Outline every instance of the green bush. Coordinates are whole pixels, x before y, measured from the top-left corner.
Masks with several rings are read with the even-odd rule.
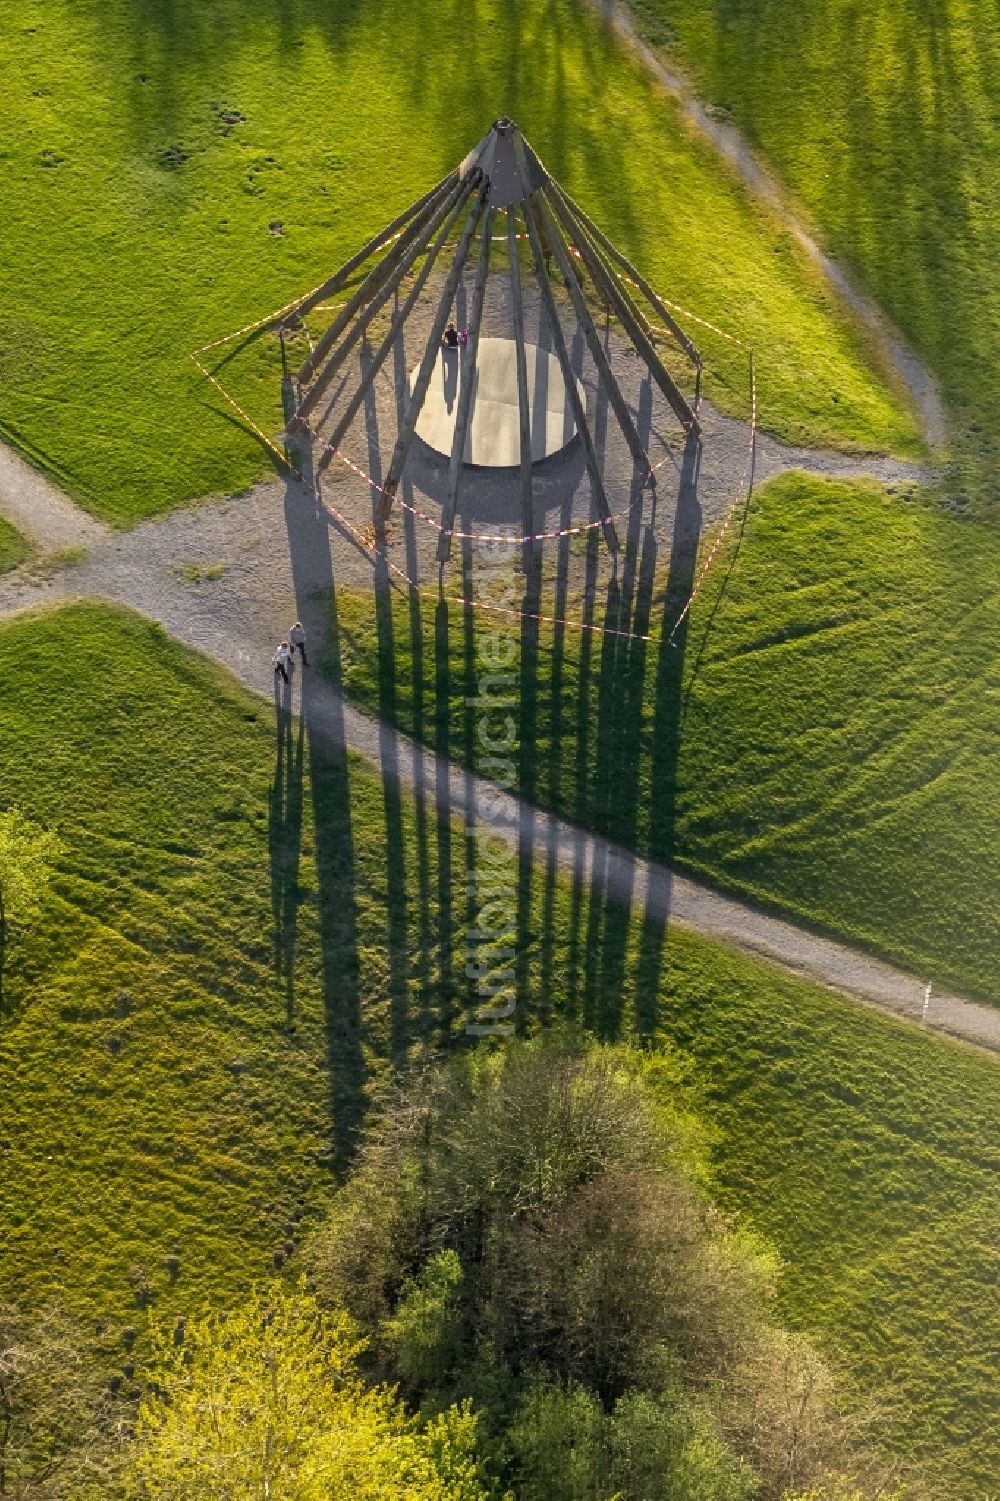
[[[398,1496],[414,1501],[486,1501],[476,1454],[476,1420],[467,1407],[444,1411],[426,1429],[407,1417],[393,1392],[364,1385],[355,1363],[363,1346],[350,1320],[341,1313],[323,1313],[308,1293],[276,1287],[228,1314],[213,1313],[186,1321],[181,1344],[172,1330],[157,1329],[149,1390],[139,1409],[137,1444],[130,1451],[130,1496],[142,1499],[244,1501],[263,1496],[295,1496],[304,1501],[351,1501]]]
[[[461,1321],[457,1301],[462,1279],[461,1263],[454,1250],[446,1249],[429,1258],[417,1277],[409,1280],[404,1286],[394,1314],[384,1325],[383,1336],[393,1352],[399,1376],[407,1387],[417,1391],[426,1390],[433,1385],[440,1371],[452,1367],[457,1359],[461,1334]]]
[[[617,1501],[744,1501],[754,1494],[753,1476],[735,1459],[711,1417],[680,1396],[662,1397],[636,1392],[620,1399],[610,1414],[605,1412],[595,1394],[583,1388],[540,1381],[531,1386],[521,1402],[509,1436],[515,1489],[520,1501],[605,1501],[610,1494]]]

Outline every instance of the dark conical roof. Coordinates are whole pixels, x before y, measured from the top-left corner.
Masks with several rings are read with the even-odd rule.
[[[548,175],[514,122],[503,116],[498,120],[464,161],[459,169],[463,177],[475,168],[479,167],[488,183],[487,206],[499,209],[520,203],[548,182]]]

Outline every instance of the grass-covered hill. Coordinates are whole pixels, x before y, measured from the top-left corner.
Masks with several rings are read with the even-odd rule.
[[[0,232],[0,434],[50,471],[85,506],[121,526],[190,497],[237,489],[267,466],[260,446],[234,423],[188,359],[189,352],[307,291],[463,157],[499,113],[515,116],[552,170],[664,289],[756,343],[768,426],[794,438],[908,452],[915,447],[914,422],[871,369],[862,339],[785,232],[748,201],[709,149],[688,135],[675,106],[601,25],[585,0],[483,0],[473,11],[456,0],[295,0],[218,0],[209,7],[192,0],[0,0],[0,29],[16,58],[0,100],[0,187],[6,205]],[[241,375],[241,395],[267,429],[282,426],[273,340],[263,339]],[[746,410],[743,358],[719,348],[705,391],[726,406]]]
[[[38,1308],[54,1299],[95,1321],[100,1357],[110,1374],[123,1362],[122,1327],[144,1322],[143,1299],[164,1320],[263,1284],[277,1260],[294,1273],[303,1231],[327,1201],[334,1164],[387,1072],[416,1042],[459,1043],[466,1012],[466,843],[447,818],[392,791],[363,763],[328,751],[138,616],[83,603],[0,625],[0,674],[19,688],[0,717],[3,804],[58,834],[63,849],[39,919],[11,946],[0,1034],[2,1293]],[[893,1394],[892,1443],[931,1472],[942,1498],[979,1494],[997,1468],[989,1353],[995,1346],[996,1064],[687,934],[632,922],[599,898],[575,897],[542,869],[523,870],[519,891],[519,1019],[525,1030],[571,1016],[602,1037],[639,1036],[677,1048],[678,1090],[711,1124],[715,1192],[773,1241],[783,1259],[781,1309],[796,1325],[816,1331],[850,1375]]]
[[[518,727],[520,789],[572,818],[884,953],[938,983],[949,982],[995,999],[1000,835],[994,798],[999,545],[995,530],[982,521],[959,523],[939,510],[877,487],[787,475],[757,493],[744,527],[736,526],[676,645],[662,647],[687,591],[660,578],[649,605],[639,587],[625,585],[598,602],[595,618],[656,633],[653,642],[619,642],[553,626],[521,631]],[[454,611],[445,632],[432,600],[397,599],[391,623],[368,594],[338,590],[330,672],[359,703],[462,760],[484,760],[464,705],[475,685],[466,632]],[[541,610],[578,617],[586,605],[545,591]],[[478,618],[484,634],[496,619]]]
[[[650,38],[682,60],[700,92],[742,126],[813,217],[832,251],[853,267],[936,372],[956,426],[962,477],[950,496],[961,503],[996,503],[1000,435],[1000,29],[993,0],[885,0],[865,8],[839,0],[801,0],[793,6],[764,0],[719,4],[711,0],[637,0],[635,9]]]

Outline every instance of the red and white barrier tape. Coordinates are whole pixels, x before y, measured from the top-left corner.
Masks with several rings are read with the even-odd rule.
[[[200,362],[195,353],[191,357],[202,375],[206,377],[268,448],[271,452],[275,454],[285,468],[289,469],[301,479],[299,472],[288,457],[263,431],[258,425],[221,384],[213,373]]]
[[[461,595],[449,594],[440,596],[449,603],[515,618],[528,619],[543,623],[565,626],[574,629],[646,642],[652,640],[649,635],[533,612],[495,605]],[[432,591],[419,584],[389,557],[387,551],[372,546],[361,531],[324,497],[318,496],[321,505],[361,546],[374,562],[380,560],[411,589],[423,597],[435,597]]]
[[[737,487],[737,493],[727,509],[720,527],[698,574],[691,592],[673,625],[667,640],[667,647],[672,646],[676,636],[704,583],[707,575],[717,557],[730,526],[741,504],[748,505],[753,489],[753,474],[756,442],[757,410],[756,379],[752,351],[750,357],[751,407],[750,438],[748,458]],[[740,493],[749,477],[749,482],[745,495]]]
[[[471,532],[456,528],[444,528],[438,520],[398,495],[393,495],[393,502],[439,533],[465,540],[505,544],[514,547],[530,542],[558,539],[579,534],[608,525],[628,515],[634,507],[634,500],[624,509],[607,517],[565,528],[530,534],[483,533]],[[317,443],[368,484],[378,494],[385,494],[385,487],[341,450],[324,439],[317,431],[307,424],[307,430]]]
[[[752,492],[757,423],[757,396],[753,349],[746,341],[658,293],[659,300],[675,313],[696,323],[750,354],[751,414],[749,455],[734,496],[693,587],[672,628],[666,644],[672,645],[701,588],[741,503],[748,503]],[[294,310],[320,289],[321,283],[293,301],[234,332],[198,348],[191,356],[199,370],[283,464],[301,478],[298,470],[197,357],[256,330]],[[537,541],[555,540],[601,528],[631,513],[635,502],[611,516],[572,527],[519,536],[496,533],[472,533],[456,528],[443,528],[439,521],[399,497],[399,504],[428,526],[464,540],[500,543],[515,546]],[[493,606],[477,601],[454,595],[445,598],[463,606],[647,642],[651,636],[561,618]],[[322,496],[321,503],[373,558],[382,558],[388,568],[420,594],[427,592],[384,553],[369,546],[362,533]],[[309,428],[312,438],[382,495],[385,488],[340,450]],[[374,249],[373,256],[401,237],[402,230]],[[619,279],[642,291],[634,279],[622,272],[615,272]],[[670,453],[650,469],[651,476],[674,457]],[[319,305],[320,311],[338,311],[346,303],[331,306]],[[571,245],[570,252],[581,259],[578,249]],[[749,484],[745,496],[741,492],[749,475]],[[656,326],[656,331],[669,335],[670,331]],[[492,237],[500,242],[507,239],[506,235]],[[305,330],[312,349],[312,338]],[[528,236],[519,232],[518,240]]]

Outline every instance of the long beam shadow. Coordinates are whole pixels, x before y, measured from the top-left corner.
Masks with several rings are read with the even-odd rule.
[[[686,617],[670,643],[674,622],[693,590],[703,517],[698,491],[702,447],[699,438],[690,436],[684,450],[660,634],[660,645],[655,684],[651,761],[648,853],[653,858],[668,866],[676,851],[677,786],[684,704],[684,674],[690,616]],[[635,1028],[641,1033],[651,1034],[657,1025],[659,980],[662,968],[670,901],[669,875],[663,883],[649,883],[637,968]]]
[[[401,1063],[406,1051],[408,1030],[409,976],[406,869],[402,793],[400,783],[400,741],[395,726],[397,715],[396,652],[391,574],[382,558],[375,565],[374,579],[379,693],[379,757],[381,766],[386,840],[386,950],[389,971],[390,1053],[394,1060]],[[364,405],[368,470],[377,485],[383,480],[378,412],[374,391],[369,389]],[[366,341],[362,352],[361,369],[365,374],[372,355]],[[372,490],[372,518],[374,523],[377,491]]]
[[[418,902],[411,901],[407,836],[410,825],[410,794],[403,789],[401,757],[412,753],[396,731],[397,655],[402,643],[387,570],[380,564],[373,578],[380,702],[381,829],[354,822],[365,775],[354,785],[344,734],[342,642],[329,522],[318,496],[310,446],[300,441],[294,455],[303,478],[286,481],[285,511],[294,603],[290,608],[308,628],[314,667],[298,667],[300,718],[295,732],[291,690],[276,694],[276,767],[271,802],[271,854],[276,953],[290,1017],[295,1007],[295,945],[305,777],[311,802],[316,855],[321,988],[325,1017],[333,1160],[342,1167],[352,1154],[365,1113],[373,1064],[402,1064],[412,1044],[441,1038],[455,1019],[457,985],[453,875],[455,857],[447,764],[439,766],[429,811],[423,748],[413,747],[416,792],[413,799]],[[377,409],[371,401],[365,412],[369,440],[368,469],[377,480],[381,472]],[[414,708],[421,729],[430,685],[420,665],[413,680]],[[409,616],[414,660],[422,662],[422,621],[418,599]],[[444,663],[448,662],[447,609],[437,617]],[[385,966],[388,1015],[383,1021],[378,973]],[[373,838],[380,858],[360,869],[358,843],[370,857]],[[447,756],[447,713],[433,712],[445,738],[440,750]],[[447,693],[447,676],[434,672],[433,683]],[[376,1004],[370,1013],[362,1005],[366,993]],[[439,920],[432,921],[435,893]]]
[[[621,567],[609,581],[605,602],[605,618],[610,628],[628,634],[603,636],[598,670],[596,756],[589,820],[597,831],[634,849],[639,839],[644,700],[650,645],[640,637],[649,634],[657,559],[657,543],[652,517],[644,524],[643,511],[656,505],[654,496],[645,492],[645,476],[634,473]],[[600,846],[595,853],[595,874],[588,917],[584,1013],[590,1024],[604,1036],[617,1037],[623,1026],[634,867],[629,866],[613,897],[608,891],[608,853]],[[641,387],[636,427],[643,443],[648,446],[652,421],[652,388],[648,376]],[[659,968],[647,964],[642,987],[655,993],[659,978]],[[684,506],[683,495],[678,498],[679,512]]]
[[[299,737],[305,737],[315,847],[320,953],[320,982],[324,1011],[330,1091],[331,1141],[334,1160],[343,1164],[349,1155],[362,1122],[364,1107],[364,1062],[356,860],[351,804],[350,773],[342,721],[330,723],[329,700],[325,701],[322,725],[316,712],[316,681],[311,669],[301,668]],[[326,516],[317,500],[310,447],[300,442],[295,455],[303,479],[287,478],[284,503],[295,611],[316,645],[327,635],[327,672],[338,687],[341,679],[335,585]],[[285,803],[298,807],[301,823],[304,765],[302,754],[285,773]],[[294,954],[286,957],[287,1006],[292,1008],[294,995]],[[278,713],[279,758],[282,739],[288,739],[283,705]],[[287,888],[297,877],[297,849],[295,868],[285,867],[282,878]],[[286,385],[286,414],[291,393]]]

